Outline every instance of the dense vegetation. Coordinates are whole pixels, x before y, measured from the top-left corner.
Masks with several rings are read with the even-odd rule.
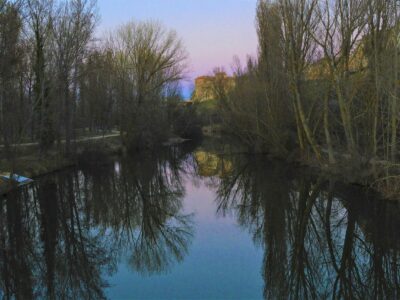
[[[175,134],[184,137],[197,137],[202,134],[200,127],[212,131],[217,128],[236,136],[253,152],[269,152],[286,157],[290,156],[323,164],[332,164],[351,161],[353,166],[395,166],[398,161],[399,121],[399,74],[400,8],[397,0],[258,0],[256,21],[259,44],[258,56],[247,60],[245,67],[236,59],[234,63],[235,87],[227,91],[223,82],[215,81],[214,92],[218,101],[189,105],[182,103],[179,85],[185,74],[187,53],[176,33],[155,22],[132,22],[121,26],[101,39],[95,39],[94,32],[98,19],[95,0],[71,0],[67,1],[39,0],[0,0],[0,137],[8,158],[16,155],[14,145],[24,142],[37,142],[43,155],[53,148],[66,155],[75,152],[74,141],[79,136],[117,130],[127,148],[150,149]]]
[[[15,153],[14,144],[25,142],[38,142],[42,155],[50,149],[55,149],[67,155],[74,151],[74,140],[79,136],[119,129],[123,141],[127,147],[136,148],[150,147],[167,139],[174,131],[189,135],[191,130],[183,120],[194,119],[181,103],[179,83],[184,76],[185,69],[186,53],[176,33],[155,22],[134,22],[123,25],[100,40],[95,38],[94,33],[98,19],[95,0],[71,0],[67,1],[47,0],[26,0],[20,1],[0,0],[0,120],[1,144],[5,144],[5,151],[11,158]]]
[[[296,152],[304,159],[315,159],[322,163],[328,162],[332,164],[347,158],[355,162],[366,162],[372,160],[398,161],[399,90],[400,10],[398,0],[336,0],[332,1],[302,0],[259,0],[257,7],[257,29],[259,40],[258,58],[249,58],[245,67],[235,62],[236,87],[229,93],[222,94],[220,107],[226,130],[236,135],[254,151],[268,151],[284,156]]]

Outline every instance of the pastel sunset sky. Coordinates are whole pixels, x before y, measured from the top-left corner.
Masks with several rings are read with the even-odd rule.
[[[134,20],[138,21],[151,20],[159,21],[168,28],[176,30],[182,40],[189,55],[188,80],[183,83],[184,89],[184,94],[186,98],[190,96],[193,80],[197,76],[210,74],[214,67],[222,66],[229,74],[233,58],[236,54],[243,61],[247,55],[255,55],[257,48],[257,39],[255,27],[255,13],[257,0],[98,0],[99,13],[101,18],[98,30],[99,36],[105,31],[114,29],[124,23]]]

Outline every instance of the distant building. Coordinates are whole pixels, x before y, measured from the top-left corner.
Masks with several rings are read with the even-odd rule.
[[[229,77],[225,72],[220,72],[215,74],[215,76],[202,76],[195,79],[195,88],[194,92],[192,96],[192,101],[197,101],[218,100],[217,89],[222,87],[225,92],[229,92],[235,85],[235,81],[233,77]]]

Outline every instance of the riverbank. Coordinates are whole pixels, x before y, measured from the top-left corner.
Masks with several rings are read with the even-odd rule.
[[[294,153],[284,156],[267,152],[256,152],[252,151],[235,139],[223,139],[217,136],[206,137],[202,143],[202,147],[220,156],[239,155],[265,155],[266,159],[281,161],[290,165],[294,168],[305,168],[311,173],[324,179],[335,179],[346,184],[364,187],[380,194],[382,199],[396,202],[400,202],[400,171],[398,166],[386,161],[369,159],[361,157],[357,159],[352,159],[348,156],[344,155],[337,155],[336,164],[330,164],[326,163],[322,164],[313,157],[303,157],[298,153]]]
[[[360,161],[355,163],[350,161],[344,157],[334,165],[320,164],[315,159],[302,159],[294,154],[284,158],[270,153],[252,153],[248,148],[234,140],[228,138],[214,137],[205,137],[201,147],[219,156],[240,155],[265,155],[265,159],[272,160],[278,160],[289,164],[294,168],[305,168],[317,176],[324,178],[330,179],[334,178],[344,183],[373,189],[376,192],[380,193],[384,199],[400,201],[400,189],[396,188],[399,184],[400,179],[395,176],[389,176],[389,172],[385,177],[385,170],[387,173],[391,166],[386,166],[381,162]],[[76,150],[75,154],[68,157],[65,156],[58,151],[51,151],[44,156],[40,156],[37,152],[31,153],[21,151],[22,155],[13,162],[8,161],[4,159],[0,160],[1,169],[0,170],[4,172],[13,170],[14,173],[33,179],[51,173],[79,165],[92,164],[105,164],[110,161],[126,152],[119,137],[113,136],[102,138],[91,138],[85,141],[76,144]],[[190,141],[176,137],[172,137],[161,146],[168,147]]]
[[[89,153],[102,153],[109,156],[117,155],[122,152],[122,145],[121,140],[118,135],[113,134],[100,137],[92,137],[80,140],[75,145],[76,149],[75,153],[67,157],[62,153],[55,149],[48,151],[45,155],[41,155],[35,144],[23,145],[19,146],[17,156],[14,160],[0,159],[1,171],[6,172],[12,172],[26,177],[33,178],[41,176],[70,167],[76,166],[85,157],[90,158]]]
[[[33,143],[18,145],[18,157],[13,162],[6,159],[0,159],[0,171],[7,172],[11,171],[15,173],[32,179],[81,164],[101,164],[106,163],[114,158],[119,156],[126,152],[122,143],[120,136],[115,134],[111,134],[103,136],[90,137],[83,139],[77,140],[75,153],[67,157],[62,153],[54,149],[48,152],[44,155],[40,155],[37,148],[37,145]],[[171,146],[181,144],[190,141],[190,140],[173,136],[160,146]]]

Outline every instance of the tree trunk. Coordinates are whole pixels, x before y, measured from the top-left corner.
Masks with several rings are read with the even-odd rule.
[[[326,141],[328,149],[328,153],[329,161],[330,164],[334,164],[335,163],[335,159],[334,154],[329,127],[329,90],[328,90],[324,100],[324,129]]]
[[[310,128],[307,120],[302,106],[300,93],[297,85],[296,83],[294,94],[295,92],[295,100],[299,118],[300,123],[303,129],[306,136],[306,138],[312,149],[318,161],[322,160],[321,159],[321,155]]]
[[[394,55],[394,83],[392,99],[391,126],[391,159],[394,163],[396,161],[397,153],[397,138],[398,116],[398,108],[397,103],[399,95],[399,49],[398,51],[399,43],[398,39],[400,34],[399,29],[399,21],[397,21],[395,25],[395,33],[394,50],[395,48]],[[397,5],[395,5],[394,11],[394,15],[397,19],[398,16]]]
[[[68,79],[64,78],[64,82],[60,83],[64,85],[64,99],[65,119],[65,125],[64,123],[65,129],[65,153],[68,157],[71,153],[71,106],[69,96],[69,88]]]
[[[345,134],[348,150],[351,155],[354,156],[358,153],[357,152],[353,135],[351,118],[346,100],[343,94],[343,91],[340,83],[341,81],[335,73],[335,75],[334,84],[338,99],[339,108],[342,121],[342,124]]]

